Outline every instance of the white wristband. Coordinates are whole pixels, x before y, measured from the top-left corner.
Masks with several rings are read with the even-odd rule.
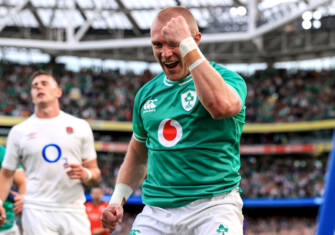
[[[194,63],[189,66],[189,70],[190,72],[198,66],[207,59],[203,58],[205,57],[202,57],[200,58],[194,62]]]
[[[0,206],[4,205],[3,204],[3,202],[0,198]]]
[[[123,205],[125,202],[129,197],[132,194],[133,190],[129,185],[120,183],[118,184],[116,184],[113,194],[110,200],[109,204],[114,204]]]
[[[87,173],[88,175],[86,179],[84,179],[84,182],[87,182],[91,180],[92,178],[92,173],[88,168],[84,168],[84,169]]]

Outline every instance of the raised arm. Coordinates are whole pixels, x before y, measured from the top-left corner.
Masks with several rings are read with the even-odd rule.
[[[162,33],[167,41],[179,45],[179,47],[183,61],[188,67],[192,75],[198,97],[203,105],[214,119],[222,119],[228,117],[232,117],[238,114],[241,109],[241,101],[236,91],[226,83],[219,73],[210,65],[208,61],[203,55],[198,47],[201,39],[201,33],[197,32],[193,36],[186,21],[183,16],[179,16],[171,19],[162,29]]]

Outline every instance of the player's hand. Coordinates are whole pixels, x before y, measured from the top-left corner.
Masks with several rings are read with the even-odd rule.
[[[168,43],[177,44],[175,45],[179,46],[180,42],[184,39],[192,36],[190,29],[184,17],[180,16],[178,16],[170,19],[162,29],[161,32],[165,39]]]
[[[4,207],[1,205],[0,208],[0,227],[3,225],[6,219],[6,215]]]
[[[82,165],[80,164],[70,163],[72,164],[66,163],[65,166],[66,172],[70,179],[76,179],[83,180],[87,179],[88,175],[86,171]]]
[[[14,191],[11,191],[12,196],[13,194],[14,200],[14,212],[16,215],[20,213],[21,213],[21,212],[23,208],[24,197],[23,195],[18,193]]]
[[[101,219],[103,227],[109,230],[109,232],[112,232],[116,229],[117,225],[121,223],[122,222],[123,214],[123,209],[121,205],[115,204],[110,204],[103,212]]]

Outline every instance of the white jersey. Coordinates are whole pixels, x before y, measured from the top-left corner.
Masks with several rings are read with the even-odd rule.
[[[10,132],[8,137],[6,154],[3,162],[2,167],[14,171],[21,162],[26,174],[27,191],[24,198],[24,206],[28,208],[37,208],[55,210],[71,210],[84,208],[85,197],[83,185],[80,180],[71,180],[67,175],[64,167],[65,163],[77,163],[81,164],[83,159],[91,160],[96,158],[96,153],[94,147],[94,140],[92,131],[89,125],[85,120],[77,118],[61,111],[57,117],[48,119],[41,119],[33,115],[23,122],[13,127]]]

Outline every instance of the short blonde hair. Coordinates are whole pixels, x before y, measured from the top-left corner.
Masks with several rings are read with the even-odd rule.
[[[164,23],[168,22],[171,18],[179,16],[183,16],[185,19],[191,31],[192,35],[200,31],[199,30],[199,29],[196,21],[193,15],[189,9],[183,7],[177,6],[172,6],[161,10],[156,16],[154,22],[157,22]]]

